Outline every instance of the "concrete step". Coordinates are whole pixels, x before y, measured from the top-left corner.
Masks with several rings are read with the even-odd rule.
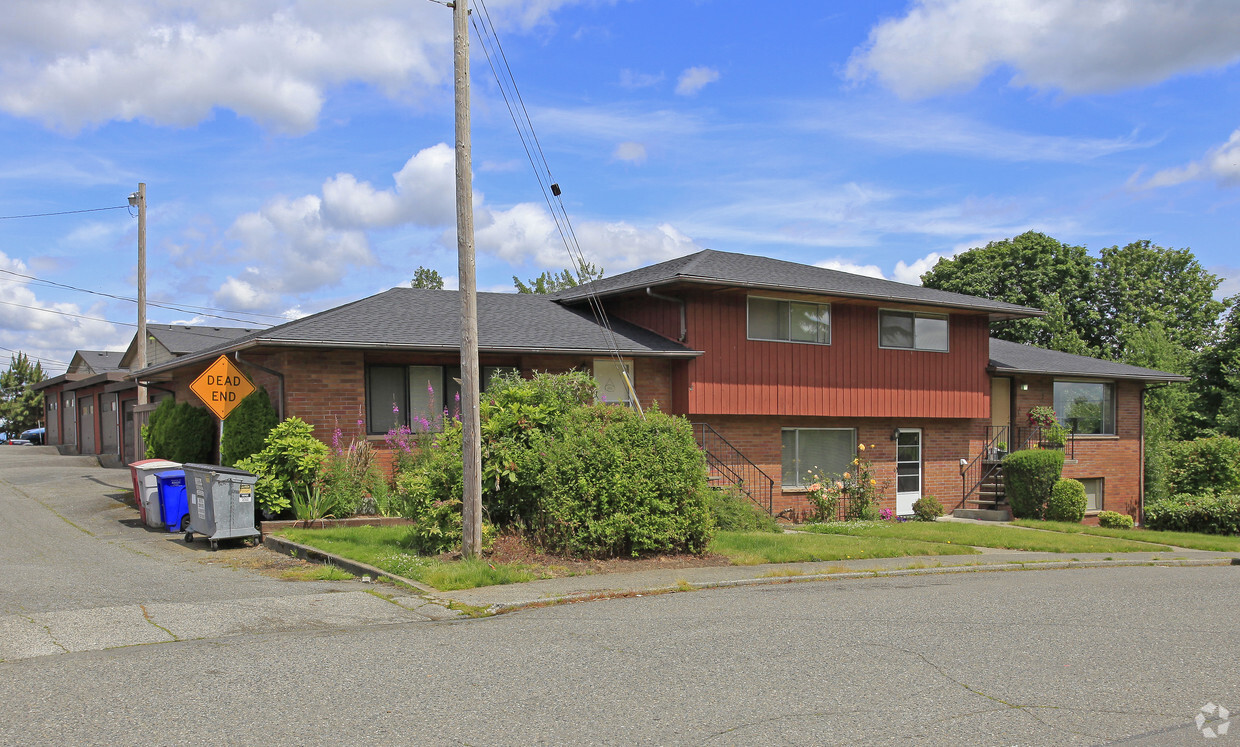
[[[1011,515],[1009,510],[1005,508],[1001,509],[973,509],[965,508],[963,509],[955,509],[952,513],[953,518],[974,519],[972,520],[1003,522],[1011,520]]]

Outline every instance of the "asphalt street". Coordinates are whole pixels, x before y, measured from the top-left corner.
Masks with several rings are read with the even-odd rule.
[[[1228,744],[1240,731],[1207,741],[1194,718],[1213,705],[1201,728],[1223,729],[1217,705],[1240,713],[1240,654],[1236,652],[1238,567],[1127,567],[939,575],[705,590],[529,609],[484,619],[434,621],[384,602],[405,618],[318,616],[301,608],[356,593],[361,583],[291,584],[199,562],[202,555],[125,526],[110,537],[101,529],[124,515],[98,503],[94,515],[66,493],[53,501],[32,475],[0,458],[0,572],[6,580],[0,601],[9,617],[145,604],[254,604],[270,614],[245,628],[206,629],[178,640],[25,656],[0,663],[0,744],[177,744],[191,741],[227,744],[1066,744]],[[122,486],[128,476],[80,466],[81,474]],[[40,535],[64,546],[65,554],[35,542]],[[123,578],[136,562],[146,584]],[[183,584],[163,578],[180,572]]]

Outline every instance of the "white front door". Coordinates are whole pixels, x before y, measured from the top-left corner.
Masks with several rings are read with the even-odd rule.
[[[900,429],[897,439],[896,471],[897,477],[896,514],[900,516],[913,515],[913,504],[922,497],[922,456],[921,429],[907,429]]]

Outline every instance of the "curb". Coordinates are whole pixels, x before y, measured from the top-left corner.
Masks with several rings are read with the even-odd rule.
[[[1220,558],[1193,560],[1144,560],[1019,562],[999,564],[970,566],[948,566],[932,568],[902,569],[809,574],[794,576],[761,577],[697,583],[686,581],[674,585],[641,589],[621,589],[605,591],[578,592],[556,596],[494,604],[485,608],[488,613],[499,614],[526,609],[580,602],[708,589],[841,580],[979,572],[1064,569],[1073,568],[1138,566],[1183,566],[1190,567],[1232,565],[1240,566],[1240,558]]]
[[[263,545],[277,552],[302,559],[333,565],[356,575],[361,576],[382,577],[414,588],[439,600],[439,591],[426,585],[366,564],[329,553],[316,548],[301,544],[273,535],[264,535]]]

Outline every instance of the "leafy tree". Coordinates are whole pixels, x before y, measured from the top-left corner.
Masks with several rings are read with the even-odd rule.
[[[547,271],[525,283],[517,277],[513,276],[514,285],[519,293],[532,294],[548,294],[553,293],[597,280],[603,277],[603,270],[590,263],[582,261],[578,263],[577,274],[568,268],[558,273]]]
[[[32,366],[28,357],[20,352],[11,357],[11,362],[7,371],[0,375],[0,418],[11,435],[15,436],[28,429],[37,427],[41,419],[43,403],[43,393],[34,391],[31,387],[47,378],[41,366],[41,362],[35,362]]]
[[[1049,313],[1043,318],[1013,320],[999,323],[993,331],[994,336],[1002,339],[1081,354],[1090,354],[1094,348],[1084,330],[1088,330],[1097,320],[1097,311],[1092,305],[1096,280],[1093,261],[1084,247],[1066,245],[1044,234],[1030,231],[1010,239],[988,243],[985,247],[972,249],[953,258],[943,258],[922,277],[923,286],[1039,308]]]
[[[1240,294],[1226,301],[1230,310],[1215,344],[1205,349],[1194,361],[1192,389],[1197,398],[1198,426],[1203,430],[1213,430],[1230,436],[1240,436]]]
[[[1228,305],[1213,298],[1221,279],[1202,268],[1190,249],[1168,249],[1142,240],[1120,247],[1103,248],[1097,270],[1096,307],[1096,346],[1105,358],[1127,362],[1131,336],[1155,323],[1161,324],[1169,342],[1189,351],[1198,351],[1215,340],[1220,316]]]
[[[442,290],[444,287],[444,281],[441,275],[435,270],[420,265],[415,272],[411,282],[411,287],[416,288]]]

